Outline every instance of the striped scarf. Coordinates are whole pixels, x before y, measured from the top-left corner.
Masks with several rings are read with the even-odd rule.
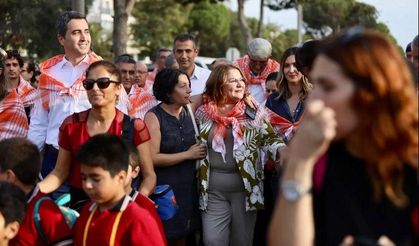
[[[292,122],[270,110],[269,108],[266,108],[267,111],[269,116],[270,122],[274,129],[278,132],[283,136],[285,141],[289,141],[292,137],[298,127],[299,123],[299,121],[295,122]]]
[[[158,102],[153,95],[152,95],[144,90],[145,89],[134,84],[132,92],[129,96],[129,112],[128,110],[129,115],[133,118],[139,118],[143,120],[146,113],[151,109],[158,104]]]
[[[28,120],[25,112],[24,107],[19,95],[17,94],[16,90],[10,90],[6,97],[0,102],[0,140],[15,137],[26,137],[29,128],[28,124]]]
[[[55,100],[65,100],[60,96],[65,95],[82,99],[87,97],[86,91],[82,85],[82,81],[84,80],[85,76],[84,74],[79,78],[75,81],[71,87],[67,87],[61,82],[52,77],[49,73],[48,69],[57,64],[64,58],[64,53],[53,57],[43,62],[40,66],[42,73],[39,79],[39,83],[38,87],[43,106],[45,110],[49,110],[50,104],[55,102]],[[93,52],[88,53],[88,63],[91,64],[96,61],[103,59],[99,56]]]
[[[18,87],[16,88],[18,95],[19,95],[24,107],[29,107],[27,106],[33,105],[37,97],[37,93],[36,89],[31,86],[29,82],[20,77],[20,81]]]
[[[235,65],[236,65],[241,69],[245,76],[248,84],[260,84],[264,87],[265,82],[268,75],[273,72],[278,72],[280,68],[280,67],[279,63],[272,59],[269,59],[267,64],[263,71],[258,75],[253,75],[252,71],[251,73],[249,62],[250,64],[250,59],[248,55],[243,56],[245,57],[240,58],[235,61]]]

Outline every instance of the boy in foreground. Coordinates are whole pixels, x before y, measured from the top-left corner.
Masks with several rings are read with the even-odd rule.
[[[165,241],[160,232],[156,221],[149,212],[139,206],[131,200],[130,196],[126,195],[125,186],[127,182],[127,175],[129,159],[129,152],[128,148],[120,138],[107,134],[98,134],[88,140],[81,148],[77,157],[81,165],[81,173],[83,189],[92,201],[84,206],[78,219],[74,227],[74,244],[83,246],[88,245],[159,245],[165,245]]]

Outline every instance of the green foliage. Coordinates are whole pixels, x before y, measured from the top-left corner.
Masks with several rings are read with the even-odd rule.
[[[224,55],[219,48],[218,43],[213,40],[224,40],[227,36],[229,32],[230,24],[231,20],[230,16],[230,12],[224,5],[220,4],[212,4],[209,2],[201,2],[193,6],[189,15],[188,32],[196,34],[197,38],[199,44],[202,44],[200,50],[201,55],[208,56],[208,55],[215,56],[220,56]]]
[[[388,28],[385,24],[377,22],[378,13],[375,7],[371,5],[353,0],[314,0],[308,1],[303,5],[303,15],[306,29],[313,34],[320,34],[320,38],[326,34],[325,27],[330,27],[333,32],[338,32],[344,29],[357,25],[382,31],[388,34],[390,33]]]
[[[272,58],[279,62],[282,55],[285,50],[289,48],[297,45],[298,41],[297,30],[295,29],[288,29],[282,32],[277,25],[273,24],[269,24],[265,26],[262,35],[262,37],[270,41],[273,47],[272,52]],[[312,39],[312,37],[308,34],[304,36],[304,40]]]
[[[57,40],[56,35],[55,22],[59,15],[64,11],[71,10],[71,0],[35,0],[27,1],[5,0],[0,0],[0,20],[2,20],[0,28],[0,47],[7,49],[26,49],[29,57],[42,60],[56,54],[64,52],[63,51]],[[92,0],[85,0],[87,6],[91,4]]]
[[[62,52],[56,38],[55,23],[56,19],[62,11],[71,9],[71,0],[62,1],[58,0],[44,0],[22,1],[4,0],[0,2],[0,19],[3,20],[2,27],[0,30],[0,46],[7,48],[23,48],[28,50],[28,56],[32,57],[37,56],[41,59]]]
[[[90,23],[89,26],[90,31],[91,35],[91,40],[92,48],[96,54],[100,55],[101,56],[106,60],[113,60],[114,55],[112,51],[112,35],[110,34],[105,34],[103,31],[102,27],[97,23]]]
[[[191,5],[182,5],[173,0],[144,0],[136,3],[133,10],[132,15],[136,18],[136,23],[131,26],[132,33],[135,41],[141,52],[141,55],[152,55],[158,48],[165,47],[171,48],[172,46],[173,38],[177,35],[188,31],[186,26]]]

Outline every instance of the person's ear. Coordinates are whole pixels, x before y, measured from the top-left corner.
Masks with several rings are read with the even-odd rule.
[[[13,221],[13,222],[8,223],[5,228],[5,234],[4,232],[5,237],[9,240],[13,239],[17,234],[19,230],[20,226],[18,222],[17,221]]]
[[[127,171],[121,170],[120,172],[116,174],[116,178],[118,182],[123,184],[125,185],[127,177]]]
[[[119,84],[115,84],[115,93],[117,97],[120,96],[121,91],[123,87],[122,83],[117,83]]]
[[[64,37],[59,34],[57,34],[57,39],[61,46],[64,46],[65,37]]]
[[[140,166],[137,166],[133,169],[132,170],[131,175],[134,180],[139,174],[140,170]]]
[[[11,169],[7,169],[5,173],[6,173],[5,177],[6,177],[5,181],[12,183],[15,183],[17,179],[16,174]]]

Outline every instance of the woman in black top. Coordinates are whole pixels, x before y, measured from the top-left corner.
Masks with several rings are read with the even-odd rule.
[[[161,103],[149,111],[145,116],[145,121],[150,132],[152,145],[151,151],[157,177],[157,185],[164,185],[168,184],[173,188],[175,196],[179,209],[174,217],[163,222],[168,244],[169,245],[184,245],[187,237],[199,228],[200,221],[200,215],[198,209],[198,200],[196,170],[195,164],[197,159],[203,159],[206,155],[206,147],[197,143],[195,139],[195,134],[191,116],[185,106],[190,102],[190,97],[191,91],[189,78],[186,73],[176,69],[164,69],[157,74],[153,87],[153,91],[154,95]]]

